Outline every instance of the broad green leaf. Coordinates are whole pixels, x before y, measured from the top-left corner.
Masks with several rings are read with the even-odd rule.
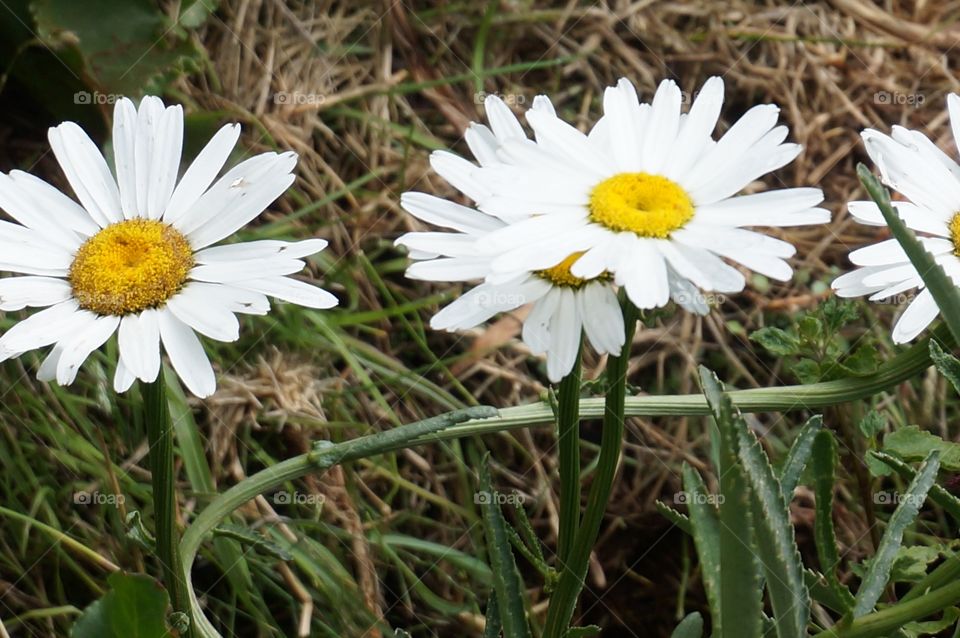
[[[897,554],[891,571],[890,582],[897,583],[915,583],[921,581],[927,574],[928,566],[939,559],[942,553],[942,547],[920,545],[901,547]]]
[[[840,582],[837,575],[840,560],[838,554],[833,518],[833,492],[835,480],[835,469],[837,462],[837,449],[834,435],[828,430],[823,430],[817,436],[813,445],[812,465],[814,477],[814,488],[816,503],[816,515],[814,529],[815,543],[819,560],[826,582],[835,595],[837,603],[845,613],[852,608],[854,600],[847,587]]]
[[[960,444],[943,440],[938,436],[914,425],[900,428],[888,434],[884,438],[882,451],[895,455],[906,461],[919,461],[925,459],[931,451],[935,450],[939,453],[942,467],[948,470],[955,471],[960,470]]]
[[[71,629],[71,638],[164,638],[170,636],[165,623],[169,601],[167,593],[157,581],[145,575],[117,572],[108,577],[110,590],[87,608]]]
[[[929,455],[908,487],[901,497],[899,504],[888,522],[887,527],[873,558],[857,592],[853,612],[855,618],[863,616],[872,611],[885,588],[905,530],[914,521],[931,486],[936,479],[939,466],[939,454],[935,449]]]
[[[951,354],[945,351],[935,339],[931,339],[929,343],[930,355],[932,361],[940,372],[952,385],[956,391],[960,392],[960,361]]]
[[[782,487],[783,498],[788,504],[793,498],[793,494],[801,474],[809,459],[815,437],[822,427],[823,420],[821,415],[815,415],[806,422],[797,435],[792,445],[785,462],[781,470],[779,479]]]
[[[530,633],[524,605],[522,580],[514,558],[507,529],[507,524],[502,514],[498,500],[494,498],[486,498],[480,503],[491,568],[493,572],[493,583],[499,609],[504,638],[530,638]],[[480,491],[489,494],[493,494],[487,457],[479,468]]]
[[[703,632],[703,620],[699,612],[693,612],[685,617],[678,625],[672,633],[670,638],[702,638]]]
[[[950,607],[945,609],[940,619],[936,620],[920,622],[912,622],[905,625],[902,629],[905,634],[910,638],[916,638],[920,636],[934,635],[954,626],[960,618],[960,610],[956,607]]]
[[[743,418],[730,405],[731,421],[739,442],[738,453],[749,488],[759,559],[763,567],[773,612],[773,620],[778,638],[805,638],[809,612],[809,598],[803,579],[803,567],[783,489],[758,439],[748,428]],[[721,401],[730,403],[729,398],[723,394]]]
[[[709,370],[701,366],[700,375],[704,393],[712,411],[719,435],[718,466],[717,470],[720,487],[718,503],[719,517],[720,593],[719,618],[715,618],[715,635],[719,638],[758,638],[761,634],[762,599],[753,516],[751,510],[750,491],[737,455],[738,441],[732,404],[722,391],[717,377]]]
[[[934,483],[930,490],[929,498],[957,521],[960,522],[960,499],[941,486]],[[898,458],[882,452],[872,452],[871,456],[890,468],[906,480],[911,480],[916,476],[916,471]]]
[[[146,88],[155,93],[170,79],[181,72],[185,63],[199,59],[199,54],[184,33],[174,26],[153,0],[35,0],[32,6],[40,39],[54,50],[74,45],[83,56],[85,71],[94,81],[94,86],[109,93],[137,95]]]
[[[898,213],[891,204],[889,193],[879,180],[862,162],[857,168],[858,176],[870,196],[878,206],[891,232],[900,244],[932,295],[940,311],[940,315],[948,327],[956,342],[960,343],[960,292],[935,259],[924,247],[917,238],[914,232],[904,224]]]

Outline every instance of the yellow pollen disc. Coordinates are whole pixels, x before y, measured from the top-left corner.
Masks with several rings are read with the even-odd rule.
[[[585,253],[581,252],[575,252],[570,255],[561,262],[550,268],[536,271],[535,274],[556,286],[563,287],[579,288],[586,284],[587,280],[574,276],[571,272],[571,266]]]
[[[154,220],[134,219],[113,224],[103,229],[86,241],[78,250],[69,271],[69,278],[74,296],[81,307],[101,315],[126,315],[161,306],[180,290],[194,264],[193,252],[186,238],[170,225]]]
[[[960,212],[954,214],[949,225],[950,237],[954,246],[954,254],[960,258]]]
[[[694,215],[694,204],[682,187],[665,177],[644,173],[620,173],[601,182],[592,190],[589,200],[590,219],[614,231],[631,231],[642,237],[667,238],[671,232],[684,226]]]

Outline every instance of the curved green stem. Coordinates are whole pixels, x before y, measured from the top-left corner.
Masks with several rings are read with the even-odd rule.
[[[590,556],[597,538],[612,490],[622,449],[625,415],[626,381],[629,356],[638,315],[636,308],[627,300],[624,315],[626,338],[620,356],[608,360],[606,371],[606,392],[600,451],[584,514],[569,554],[561,565],[560,578],[557,588],[551,598],[543,633],[544,638],[564,638],[574,613],[587,571]]]
[[[874,612],[846,623],[839,623],[833,627],[814,635],[813,638],[881,638],[889,635],[895,630],[912,621],[919,620],[960,602],[960,582],[955,582],[942,588],[931,591],[910,601],[899,603],[880,611]]]
[[[555,418],[549,403],[540,403],[497,410],[490,408],[475,408],[456,412],[342,443],[289,459],[250,476],[214,499],[187,528],[180,543],[181,563],[191,604],[191,615],[201,638],[220,638],[201,611],[189,575],[197,552],[203,539],[225,518],[249,500],[287,481],[328,468],[338,463],[383,453],[409,446],[553,423]],[[806,385],[731,391],[727,394],[742,412],[783,411],[821,407],[865,398],[905,381],[930,366],[928,337],[920,341],[885,364],[874,375]],[[703,395],[639,396],[626,398],[624,416],[709,415],[709,407]],[[580,400],[580,420],[602,418],[605,411],[605,400],[600,397]],[[949,332],[942,324],[932,333],[932,338],[952,343]]]
[[[568,375],[562,379],[558,391],[558,459],[560,483],[558,544],[558,559],[561,565],[566,562],[580,524],[580,425],[579,407],[582,365],[579,350],[574,365]]]

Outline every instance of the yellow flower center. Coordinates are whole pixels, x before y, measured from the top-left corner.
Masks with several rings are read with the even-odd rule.
[[[85,242],[78,250],[69,271],[69,278],[74,296],[81,307],[101,315],[126,315],[161,306],[180,290],[194,264],[192,248],[184,235],[169,225],[156,220],[135,219],[115,223],[101,230]]]
[[[642,237],[667,239],[671,232],[684,226],[694,215],[693,203],[687,193],[676,183],[662,176],[645,173],[620,173],[601,182],[592,190],[589,200],[590,219],[614,231],[631,231]]]
[[[960,258],[960,212],[957,213],[955,213],[949,225],[950,237],[954,247],[954,254]]]
[[[581,252],[575,252],[553,267],[541,270],[535,272],[536,275],[546,280],[555,286],[561,287],[580,288],[589,281],[575,276],[571,272],[571,266],[585,253]]]

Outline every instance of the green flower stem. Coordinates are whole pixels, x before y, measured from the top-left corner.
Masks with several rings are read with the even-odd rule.
[[[187,529],[180,544],[183,572],[191,605],[192,622],[201,638],[219,638],[218,634],[202,614],[189,577],[192,565],[202,541],[224,519],[249,500],[288,481],[328,468],[340,462],[362,458],[421,444],[553,423],[555,419],[551,406],[544,402],[504,409],[478,408],[455,412],[342,443],[289,459],[250,476],[217,497],[202,511]],[[903,382],[929,367],[929,337],[920,341],[886,363],[874,375],[806,385],[729,391],[729,397],[742,412],[784,411],[822,407],[865,398]],[[676,416],[709,414],[709,408],[703,395],[628,397],[625,402],[624,416]],[[580,399],[580,419],[596,419],[604,416],[605,400],[601,398]],[[932,337],[947,343],[953,342],[948,330],[941,325],[933,331]]]
[[[551,597],[543,633],[543,638],[563,638],[567,631],[575,610],[588,568],[590,554],[596,541],[612,490],[622,449],[625,414],[626,381],[630,350],[639,313],[633,304],[626,300],[624,312],[626,338],[620,356],[609,358],[606,369],[606,392],[600,451],[584,514],[569,554],[561,566],[559,584]]]
[[[154,509],[156,552],[162,568],[163,580],[175,612],[188,612],[190,608],[186,592],[185,576],[180,568],[179,540],[180,536],[176,518],[176,503],[174,467],[174,435],[170,416],[162,367],[155,382],[141,385],[148,439]],[[191,635],[189,631],[184,635]]]
[[[861,617],[846,623],[842,622],[813,636],[813,638],[882,638],[892,634],[895,630],[901,628],[904,624],[924,618],[960,602],[960,581],[954,581],[950,585],[934,590],[907,602],[901,602],[885,609]]]
[[[571,372],[561,380],[558,391],[558,414],[557,418],[558,436],[558,454],[560,489],[558,545],[558,560],[561,565],[567,561],[575,536],[580,524],[580,426],[579,407],[582,371],[581,357],[579,349]]]

